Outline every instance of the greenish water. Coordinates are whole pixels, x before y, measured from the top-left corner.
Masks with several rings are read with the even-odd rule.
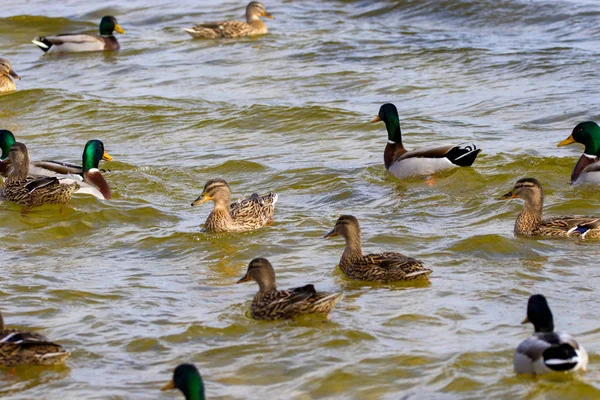
[[[0,306],[8,325],[38,329],[73,351],[65,366],[0,371],[0,394],[3,398],[126,399],[179,398],[180,394],[159,392],[179,362],[195,362],[204,377],[209,398],[328,399],[596,398],[600,396],[599,353],[597,242],[526,240],[511,235],[521,203],[497,201],[522,176],[538,177],[546,189],[546,215],[600,214],[597,187],[568,185],[570,173],[582,149],[575,146],[555,148],[580,120],[599,120],[597,94],[600,5],[593,1],[342,1],[264,2],[276,19],[267,22],[271,34],[257,39],[194,41],[180,29],[201,21],[243,16],[244,2],[190,1],[79,1],[53,2],[4,0],[0,15],[0,56],[8,58],[21,78],[16,93],[0,97],[0,125],[28,145],[33,159],[79,160],[86,140],[99,138],[116,161],[105,165],[114,200],[106,202],[78,195],[67,207],[46,206],[23,215],[15,205],[0,204]],[[521,326],[529,294],[545,293],[554,312],[557,327],[578,337],[590,354],[590,372],[578,381],[529,380],[512,374],[512,354],[517,344],[531,333],[531,326]],[[386,176],[382,161],[386,138],[383,124],[369,124],[382,103],[390,101],[399,108],[406,147],[413,148],[434,144],[473,142],[484,150],[474,166],[438,178],[432,187],[418,179],[402,183]],[[362,224],[365,251],[399,251],[422,260],[433,272],[430,285],[364,285],[346,280],[336,267],[344,242],[321,239],[342,212],[355,215]],[[271,323],[253,321],[247,313],[256,285],[235,285],[252,258],[262,256],[273,262],[281,288],[313,283],[322,290],[344,289],[345,295],[327,321],[317,318]],[[205,235],[199,230],[211,207],[190,207],[208,178],[226,178],[236,198],[256,192],[278,192],[275,225],[255,232],[230,235]],[[45,56],[29,41],[36,35],[97,29],[97,21],[105,14],[114,14],[126,32],[120,53]]]

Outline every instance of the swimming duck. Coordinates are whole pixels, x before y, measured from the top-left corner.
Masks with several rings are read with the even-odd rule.
[[[301,287],[284,290],[277,290],[274,270],[269,261],[263,258],[255,258],[250,262],[246,273],[237,283],[247,282],[253,280],[258,284],[259,290],[252,302],[251,312],[254,319],[266,320],[287,319],[295,317],[301,314],[310,314],[317,313],[327,315],[342,296],[342,292],[317,292],[312,284]]]
[[[0,311],[0,365],[8,367],[25,364],[32,365],[51,365],[63,363],[70,354],[60,345],[49,341],[49,339],[39,333],[23,331],[12,329],[5,329],[2,315]]]
[[[553,316],[546,299],[543,295],[537,294],[529,298],[527,309],[527,317],[522,323],[532,323],[535,330],[534,334],[522,342],[517,348],[514,355],[513,366],[516,373],[537,375],[552,372],[564,372],[587,371],[588,355],[585,349],[570,335],[566,333],[554,331]]]
[[[16,85],[13,79],[21,79],[13,69],[11,63],[6,59],[0,57],[0,93],[4,93],[14,91],[16,90]]]
[[[104,16],[101,20],[99,27],[100,36],[89,34],[62,34],[54,36],[44,36],[35,38],[32,42],[45,52],[54,53],[80,52],[114,50],[120,50],[120,45],[113,33],[115,31],[121,34],[125,34],[125,32],[118,23],[115,17],[111,16]]]
[[[347,277],[357,280],[387,282],[426,279],[432,271],[424,267],[421,261],[406,256],[400,253],[391,252],[363,255],[360,228],[358,221],[353,215],[341,215],[337,221],[333,230],[326,234],[325,239],[340,235],[346,240],[346,246],[339,263],[340,268]]]
[[[8,201],[28,207],[36,207],[45,204],[63,204],[68,202],[74,192],[80,188],[79,184],[71,180],[60,180],[55,177],[33,177],[28,174],[29,158],[26,146],[20,142],[16,142],[12,145],[9,155],[12,163],[12,167],[8,177],[4,181],[2,186],[0,186],[0,200]]]
[[[211,179],[205,185],[202,194],[190,205],[195,206],[210,200],[214,201],[214,208],[206,220],[204,226],[205,232],[236,232],[247,231],[257,229],[269,224],[272,220],[274,212],[274,206],[278,198],[277,194],[271,193],[264,195],[253,194],[248,198],[242,199],[230,204],[231,193],[229,185],[222,179]]]
[[[580,157],[572,172],[571,179],[571,183],[600,183],[600,163],[598,163],[600,152],[600,128],[594,121],[586,121],[576,125],[569,137],[559,143],[557,147],[565,146],[574,143],[579,143],[585,146],[584,152]]]
[[[76,193],[90,194],[101,199],[111,199],[111,192],[109,186],[98,168],[100,160],[112,161],[112,157],[104,150],[104,146],[102,142],[98,140],[90,140],[85,145],[82,157],[83,162],[83,166],[64,162],[45,160],[30,163],[29,168],[29,175],[36,176],[53,176],[60,179],[65,178],[70,178],[76,181],[80,184],[80,188]],[[0,148],[2,152],[0,159],[0,176],[7,177],[12,164],[8,155],[11,147],[16,141],[14,135],[9,130],[0,130]]]
[[[273,18],[271,14],[267,12],[262,3],[253,1],[248,4],[246,10],[246,22],[231,20],[218,22],[204,23],[199,24],[191,28],[184,28],[185,31],[195,38],[213,39],[216,38],[230,38],[247,36],[262,35],[268,33],[267,27],[264,22],[259,19],[259,17]]]
[[[378,114],[371,122],[375,123],[381,121],[385,123],[388,134],[388,141],[384,153],[384,161],[386,169],[396,178],[403,179],[415,176],[427,176],[448,169],[458,167],[468,167],[472,165],[480,151],[474,144],[461,145],[457,146],[452,145],[437,147],[423,148],[409,151],[404,148],[402,141],[399,118],[397,109],[391,102],[381,106]]]
[[[205,400],[205,393],[204,384],[201,376],[196,367],[192,364],[181,364],[175,368],[172,380],[161,388],[162,391],[178,388],[184,395],[186,400]]]
[[[516,219],[514,227],[514,234],[518,236],[543,237],[558,237],[581,236],[581,232],[577,230],[577,226],[596,222],[600,217],[584,216],[561,216],[543,220],[542,218],[544,194],[541,184],[535,178],[524,178],[519,180],[511,191],[501,196],[501,200],[516,198],[520,198],[524,200],[524,205],[523,210]],[[600,228],[585,229],[586,238],[600,238]]]

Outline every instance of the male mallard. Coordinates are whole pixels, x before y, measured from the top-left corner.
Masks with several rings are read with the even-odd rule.
[[[29,175],[36,176],[51,176],[59,178],[72,178],[80,184],[80,188],[76,193],[90,194],[101,199],[111,199],[111,194],[110,189],[106,181],[98,168],[100,160],[111,161],[112,157],[104,150],[104,146],[102,142],[98,140],[90,140],[85,145],[82,157],[83,161],[83,167],[78,165],[64,162],[45,160],[30,163],[29,168]],[[0,159],[0,176],[7,177],[12,164],[8,155],[11,147],[16,141],[14,135],[9,130],[0,130],[0,148],[2,152]]]
[[[175,368],[172,380],[161,388],[162,391],[178,388],[184,395],[186,400],[204,400],[205,396],[204,383],[196,367],[192,364],[181,364]]]
[[[15,72],[12,67],[11,63],[6,59],[0,57],[0,93],[4,93],[14,91],[16,90],[16,85],[12,78],[21,79]]]
[[[543,295],[537,294],[529,298],[527,310],[527,316],[523,324],[530,322],[534,325],[535,333],[520,344],[515,351],[513,362],[513,366],[516,373],[537,375],[552,372],[572,372],[580,370],[587,371],[588,357],[586,350],[570,335],[566,333],[554,331],[553,316],[546,299]]]
[[[263,35],[268,32],[267,27],[264,22],[259,19],[259,17],[266,17],[272,19],[272,15],[268,13],[262,3],[253,1],[248,4],[246,10],[246,22],[232,20],[208,23],[202,23],[197,25],[192,28],[184,28],[192,37],[209,39],[220,38],[228,38],[258,35]]]
[[[35,38],[32,42],[45,52],[56,53],[117,50],[121,49],[119,43],[113,33],[115,31],[121,34],[125,34],[125,32],[118,23],[115,17],[111,16],[104,16],[99,24],[100,36],[89,34],[62,34],[54,36],[44,36]]]
[[[600,154],[600,128],[594,121],[588,121],[577,124],[570,136],[556,145],[558,146],[565,146],[574,143],[579,143],[585,145],[584,153],[581,155],[572,172],[571,179],[571,183],[577,182],[600,183],[600,163],[598,163],[598,157]]]
[[[70,354],[60,345],[49,341],[49,339],[39,333],[22,331],[14,329],[5,329],[1,311],[0,313],[0,365],[8,367],[24,364],[35,365],[51,365],[63,363]]]
[[[544,220],[542,218],[544,196],[542,187],[536,179],[532,178],[524,178],[519,180],[511,191],[503,195],[500,199],[503,200],[514,198],[520,198],[524,200],[524,208],[515,221],[514,234],[520,236],[543,237],[559,237],[578,236],[585,232],[585,237],[594,238],[600,238],[600,229],[596,228],[586,229],[582,232],[578,230],[578,226],[584,226],[589,223],[595,223],[599,217],[585,216],[564,216],[556,217]]]
[[[45,204],[63,204],[68,202],[74,192],[80,188],[79,184],[71,180],[67,183],[59,181],[57,177],[33,177],[28,174],[29,158],[26,146],[19,142],[15,142],[11,148],[9,154],[12,164],[11,170],[0,189],[0,200],[8,201],[28,207],[36,207]]]
[[[301,287],[284,290],[277,290],[274,270],[269,261],[263,258],[256,258],[250,262],[246,273],[237,283],[247,282],[253,280],[258,284],[259,290],[253,299],[251,311],[254,319],[268,320],[287,319],[295,317],[301,314],[310,314],[317,313],[327,315],[342,296],[342,292],[317,292],[312,284]]]
[[[456,146],[452,145],[437,147],[424,148],[408,151],[404,147],[402,141],[399,118],[397,109],[391,102],[381,106],[379,113],[371,122],[384,121],[388,134],[388,141],[384,153],[384,161],[386,169],[397,178],[402,179],[414,176],[427,176],[453,167],[468,167],[472,165],[480,151],[474,144]]]
[[[274,210],[274,206],[278,198],[277,194],[271,193],[264,195],[253,194],[248,198],[242,199],[230,204],[230,200],[231,194],[229,185],[222,179],[211,179],[205,185],[202,193],[191,205],[193,206],[201,204],[209,200],[214,201],[214,208],[207,218],[204,227],[206,232],[236,232],[253,230],[263,227],[272,221]]]
[[[382,282],[405,281],[419,279],[426,279],[432,271],[424,267],[421,261],[406,256],[400,253],[391,252],[363,255],[361,237],[361,232],[358,221],[353,215],[342,215],[337,221],[334,228],[323,237],[329,238],[340,234],[346,240],[346,246],[339,263],[340,268],[348,278],[365,281],[378,281]]]

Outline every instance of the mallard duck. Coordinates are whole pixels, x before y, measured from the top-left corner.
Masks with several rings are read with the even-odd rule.
[[[581,155],[572,172],[571,179],[571,183],[600,183],[600,163],[598,163],[598,155],[600,155],[600,128],[594,121],[588,121],[577,124],[570,136],[564,140],[557,144],[558,147],[565,146],[574,143],[579,143],[585,145],[584,153]]]
[[[561,216],[543,220],[542,217],[544,193],[541,185],[535,178],[524,178],[519,180],[511,191],[500,197],[501,200],[516,198],[520,198],[524,200],[524,208],[515,221],[514,234],[518,236],[543,237],[557,237],[580,236],[581,234],[576,228],[580,225],[584,225],[588,223],[594,223],[600,217],[584,216]],[[600,237],[600,228],[586,229],[586,237],[591,238],[596,238]]]
[[[544,296],[536,293],[529,298],[526,318],[522,323],[532,323],[535,330],[534,334],[522,342],[517,348],[514,355],[513,364],[516,373],[537,375],[552,372],[564,372],[587,371],[588,355],[585,349],[570,335],[566,333],[554,331],[553,315]]]
[[[175,368],[172,380],[161,388],[162,391],[178,388],[184,395],[186,400],[205,400],[205,390],[203,381],[196,367],[192,364],[181,364]]]
[[[11,63],[6,59],[0,57],[0,93],[4,93],[14,91],[16,90],[16,85],[13,79],[21,79],[13,69]]]
[[[400,253],[391,252],[363,255],[360,228],[358,221],[353,215],[342,215],[337,221],[333,230],[326,234],[325,239],[340,235],[346,240],[346,246],[339,263],[340,268],[346,276],[355,280],[388,282],[397,281],[404,281],[420,279],[426,279],[432,271],[424,267],[421,261],[406,256]]]
[[[253,1],[248,4],[246,10],[246,22],[231,20],[218,22],[204,23],[199,24],[191,28],[184,28],[185,31],[195,38],[213,39],[216,38],[230,38],[247,36],[262,35],[268,33],[267,27],[264,22],[259,19],[259,17],[273,18],[271,14],[267,12],[262,3]]]
[[[19,142],[15,142],[11,148],[9,154],[12,164],[11,171],[0,188],[0,200],[8,201],[31,208],[46,204],[63,204],[68,202],[74,192],[80,188],[79,184],[71,180],[60,180],[55,177],[45,177],[39,178],[28,175],[29,158],[26,146]]]
[[[312,284],[301,287],[284,290],[277,290],[274,270],[269,261],[263,258],[255,258],[250,262],[246,273],[237,283],[247,282],[253,280],[258,284],[259,290],[253,299],[251,311],[254,319],[266,320],[287,319],[295,317],[301,314],[310,314],[317,313],[327,315],[342,296],[342,292],[317,292]]]
[[[230,203],[231,192],[228,183],[222,179],[211,179],[205,185],[202,194],[190,205],[195,206],[210,200],[214,201],[214,206],[213,210],[209,215],[204,226],[206,232],[234,232],[247,231],[257,229],[269,224],[272,220],[274,212],[274,206],[278,198],[277,194],[271,193],[264,195],[252,194],[249,198],[241,199],[234,203]]]
[[[388,141],[384,153],[384,161],[386,169],[396,178],[403,179],[415,176],[427,176],[450,168],[461,167],[468,167],[472,165],[480,151],[474,144],[461,145],[457,146],[452,145],[437,147],[424,148],[408,151],[404,147],[402,141],[399,118],[397,109],[391,102],[381,106],[379,113],[371,122],[375,123],[381,121],[385,123],[388,134]]]
[[[9,367],[22,364],[35,365],[51,365],[63,363],[70,354],[60,345],[49,341],[49,339],[39,333],[22,331],[14,329],[5,329],[2,315],[0,311],[0,365]]]
[[[111,199],[111,192],[109,186],[98,168],[100,160],[112,161],[112,157],[104,150],[104,146],[102,142],[98,140],[90,140],[85,145],[82,157],[83,162],[82,166],[64,162],[45,160],[29,163],[29,175],[34,176],[51,176],[64,179],[70,178],[76,181],[80,184],[80,188],[76,193],[90,194],[101,199]],[[0,159],[0,176],[7,177],[12,164],[8,155],[11,147],[16,141],[14,135],[9,130],[0,130],[0,148],[2,152]]]
[[[115,31],[121,34],[125,34],[125,32],[118,23],[115,17],[111,16],[104,16],[101,20],[99,27],[100,32],[100,36],[89,34],[62,34],[54,36],[43,36],[35,38],[32,42],[45,52],[54,53],[80,52],[97,51],[111,51],[120,49],[120,45],[113,33]]]

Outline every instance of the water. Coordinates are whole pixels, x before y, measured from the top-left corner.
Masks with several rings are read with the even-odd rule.
[[[569,187],[569,175],[582,149],[576,146],[555,148],[579,121],[599,119],[597,95],[600,4],[594,1],[287,1],[273,0],[264,4],[276,19],[267,21],[271,34],[262,38],[214,41],[194,41],[180,29],[205,20],[242,16],[245,2],[135,0],[131,2],[75,0],[60,2],[4,0],[0,15],[0,56],[8,58],[21,78],[17,93],[0,97],[1,125],[27,144],[33,157],[77,162],[87,139],[101,139],[116,161],[105,165],[114,200],[107,202],[77,196],[68,207],[42,207],[23,215],[15,205],[0,204],[0,298],[7,325],[38,329],[73,351],[65,366],[0,372],[0,394],[3,398],[128,399],[180,398],[180,394],[158,392],[178,363],[191,361],[203,372],[209,398],[329,399],[592,398],[600,396],[600,376],[597,369],[600,335],[596,290],[600,277],[593,259],[598,253],[594,242],[516,239],[511,231],[521,203],[497,201],[520,178],[533,175],[545,185],[547,216],[570,213],[599,214],[596,187]],[[545,293],[554,312],[556,325],[579,338],[591,355],[591,372],[579,381],[530,380],[513,376],[512,355],[517,344],[531,333],[531,326],[520,326],[531,293]],[[433,187],[418,179],[402,183],[386,176],[383,166],[384,125],[369,123],[384,101],[398,105],[406,147],[475,141],[483,150],[474,167],[437,178]],[[253,321],[246,315],[256,284],[235,285],[252,257],[265,256],[274,264],[280,288],[315,283],[322,290],[344,289],[345,297],[332,312],[330,323],[320,318],[270,323]],[[362,224],[365,251],[400,251],[422,260],[434,271],[429,285],[362,285],[346,280],[335,267],[344,248],[341,239],[321,239],[341,213],[353,213]],[[218,176],[232,184],[233,197],[274,190],[280,194],[274,226],[251,233],[207,236],[199,230],[211,207],[190,208],[205,182]],[[46,56],[29,42],[35,35],[95,29],[105,14],[114,14],[126,32],[120,53]]]

